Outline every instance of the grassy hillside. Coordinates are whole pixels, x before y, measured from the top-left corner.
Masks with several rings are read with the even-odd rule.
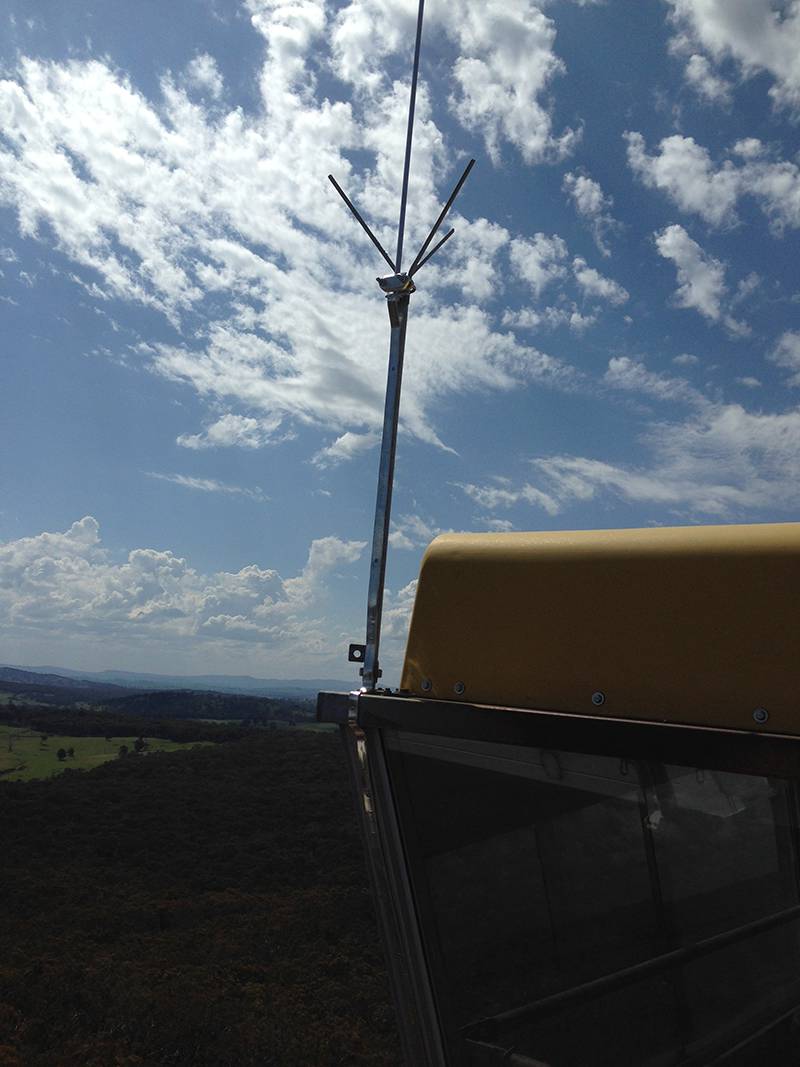
[[[12,726],[0,725],[0,782],[29,781],[56,776],[67,770],[90,770],[110,760],[118,758],[121,746],[127,747],[133,759],[137,736],[107,737],[93,736],[81,737],[44,734]],[[192,746],[173,741],[145,737],[147,757],[157,751],[175,751]],[[57,755],[60,749],[74,753],[61,760]],[[192,742],[198,744],[209,742]]]
[[[5,1067],[84,1067],[179,1065],[190,1067],[297,1067],[399,1064],[397,1039],[339,737],[302,731],[261,731],[245,741],[109,762],[86,774],[65,774],[47,781],[0,783],[0,851],[4,867],[0,887],[0,1063]]]

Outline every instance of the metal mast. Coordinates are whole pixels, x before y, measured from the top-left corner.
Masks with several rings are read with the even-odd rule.
[[[349,661],[362,663],[363,689],[374,692],[380,678],[379,653],[383,601],[404,354],[410,295],[415,291],[413,276],[455,232],[452,228],[428,251],[429,246],[465,181],[476,160],[471,159],[407,272],[402,271],[402,260],[416,97],[425,0],[419,0],[399,217],[396,256],[393,262],[361,215],[331,174],[327,176],[355,218],[392,270],[392,275],[376,279],[386,297],[390,323],[390,346],[369,580],[365,644],[350,644]]]

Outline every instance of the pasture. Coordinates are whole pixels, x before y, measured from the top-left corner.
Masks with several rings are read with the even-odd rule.
[[[0,725],[0,781],[28,781],[55,777],[68,769],[88,770],[119,757],[121,747],[126,746],[129,754],[127,758],[141,758],[135,751],[137,737],[115,737],[89,736],[85,737],[46,735],[28,728]],[[156,738],[143,737],[146,745],[142,753],[143,758],[154,752],[183,750],[212,742],[178,742]],[[59,760],[58,753],[60,749],[74,754]]]

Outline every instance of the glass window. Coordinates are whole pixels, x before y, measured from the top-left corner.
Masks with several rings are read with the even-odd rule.
[[[525,1006],[776,914],[798,905],[797,826],[794,784],[786,780],[582,754],[389,732],[385,745],[434,982],[454,1050],[468,1048],[460,1032],[474,1022]],[[581,991],[557,1010],[538,1008],[501,1027],[502,1043],[554,1067],[580,1067],[706,1063],[727,1048],[725,1064],[797,1064],[800,1044],[795,1035],[793,1008],[800,1000],[800,924],[795,919],[762,931],[741,931],[732,943],[634,978],[613,991]]]

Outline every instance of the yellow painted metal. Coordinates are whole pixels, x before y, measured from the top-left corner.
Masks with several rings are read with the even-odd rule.
[[[431,543],[422,562],[404,665],[402,688],[423,697],[549,710],[800,734],[800,523],[505,534],[446,534]],[[759,727],[752,716],[758,707],[768,710],[768,723]],[[592,702],[595,692],[606,696],[601,707]]]

